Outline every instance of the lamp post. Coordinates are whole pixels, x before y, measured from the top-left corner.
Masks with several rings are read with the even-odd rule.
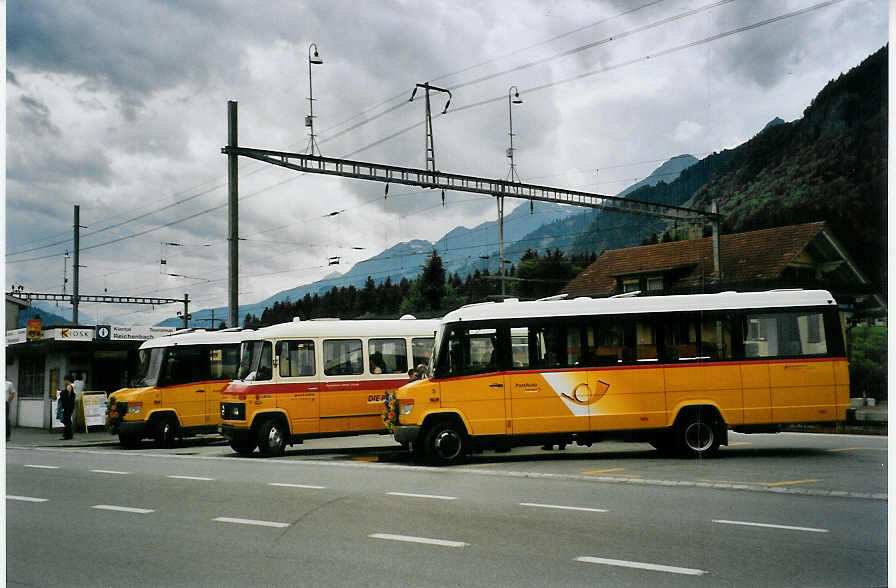
[[[314,131],[313,122],[314,117],[313,112],[313,101],[312,76],[312,65],[318,65],[323,63],[322,59],[319,55],[318,49],[315,43],[310,43],[308,51],[309,93],[309,109],[310,113],[305,120],[305,126],[310,128],[310,137],[308,149],[311,155],[315,155],[315,148],[317,151],[317,155],[321,155],[319,148],[316,142]]]
[[[521,181],[515,169],[514,157],[512,115],[512,108],[513,104],[521,104],[522,100],[519,95],[519,89],[515,86],[510,86],[508,93],[508,104],[510,145],[506,152],[507,156],[510,160],[510,169],[508,175],[508,180],[512,183]],[[502,296],[506,295],[505,278],[505,268],[504,249],[503,228],[504,200],[503,196],[497,196],[498,218],[499,240],[499,266]]]

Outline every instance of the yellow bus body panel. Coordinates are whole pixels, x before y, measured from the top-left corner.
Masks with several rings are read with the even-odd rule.
[[[590,406],[590,430],[599,431],[665,427],[666,417],[666,397],[664,387],[664,370],[659,366],[654,367],[639,367],[628,369],[614,369],[591,371],[589,379],[590,388],[595,397]]]
[[[667,408],[669,412],[665,425],[671,425],[674,421],[678,407],[703,403],[698,399],[711,399],[710,403],[718,408],[726,423],[730,425],[741,425],[744,421],[744,393],[742,389],[742,376],[740,366],[736,364],[694,364],[688,365],[665,366],[664,370]]]

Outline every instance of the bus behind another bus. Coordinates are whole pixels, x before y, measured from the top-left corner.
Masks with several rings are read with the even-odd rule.
[[[242,455],[252,454],[257,446],[264,457],[284,455],[286,445],[313,438],[389,432],[381,418],[386,394],[409,382],[409,370],[416,365],[429,362],[438,320],[420,320],[404,317],[398,320],[325,320],[295,321],[259,329],[242,344],[238,380],[231,382],[223,392],[220,407],[222,422],[221,431],[236,452]]]
[[[192,330],[147,340],[138,350],[138,377],[132,388],[121,389],[110,395],[108,406],[107,427],[113,434],[117,432],[122,447],[135,448],[146,437],[153,438],[158,447],[170,447],[178,437],[207,433],[216,433],[220,423],[220,394],[225,385],[237,375],[240,342],[251,330],[227,329],[219,331]]]

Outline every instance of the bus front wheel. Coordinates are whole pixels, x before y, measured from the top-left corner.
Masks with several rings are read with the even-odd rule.
[[[432,426],[427,433],[424,448],[428,461],[434,465],[453,465],[463,462],[467,453],[467,445],[466,434],[462,427],[452,421],[441,421]]]
[[[257,444],[256,440],[250,436],[236,438],[229,443],[233,451],[244,457],[252,454]]]
[[[168,448],[173,446],[176,440],[178,432],[178,424],[177,419],[171,414],[160,417],[155,423],[154,430],[154,437],[157,448]]]
[[[267,421],[259,428],[257,440],[260,453],[264,457],[278,457],[284,455],[286,442],[286,432],[283,426],[279,421],[271,419]]]
[[[141,438],[139,435],[131,434],[127,434],[119,433],[119,441],[122,448],[129,449],[135,449],[140,446],[141,442]]]

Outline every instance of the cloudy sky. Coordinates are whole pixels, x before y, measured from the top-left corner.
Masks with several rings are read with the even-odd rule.
[[[415,84],[428,81],[453,91],[449,113],[433,119],[436,161],[441,171],[500,178],[507,176],[508,90],[517,85],[524,103],[513,107],[516,160],[523,181],[614,195],[674,155],[689,153],[699,157],[746,141],[774,117],[795,120],[825,84],[887,43],[887,0],[711,0],[327,1],[92,1],[16,0],[6,2],[6,103],[5,284],[39,292],[62,292],[66,250],[71,250],[73,205],[81,205],[81,293],[179,298],[188,292],[194,309],[227,304],[227,164],[219,149],[227,142],[227,100],[238,100],[240,145],[304,153],[307,149],[309,44],[317,45],[323,64],[313,66],[315,129],[323,155],[420,168],[425,167],[424,104],[407,100]],[[492,197],[448,192],[444,208],[438,193],[394,186],[384,201],[382,184],[296,173],[245,159],[240,165],[240,303],[254,303],[278,291],[321,278],[332,271],[326,259],[341,255],[341,270],[402,240],[435,240],[456,225],[474,226],[497,217]],[[82,304],[80,310],[102,322],[149,325],[174,314],[178,307],[130,307]],[[440,112],[445,99],[433,95],[433,112]]]

